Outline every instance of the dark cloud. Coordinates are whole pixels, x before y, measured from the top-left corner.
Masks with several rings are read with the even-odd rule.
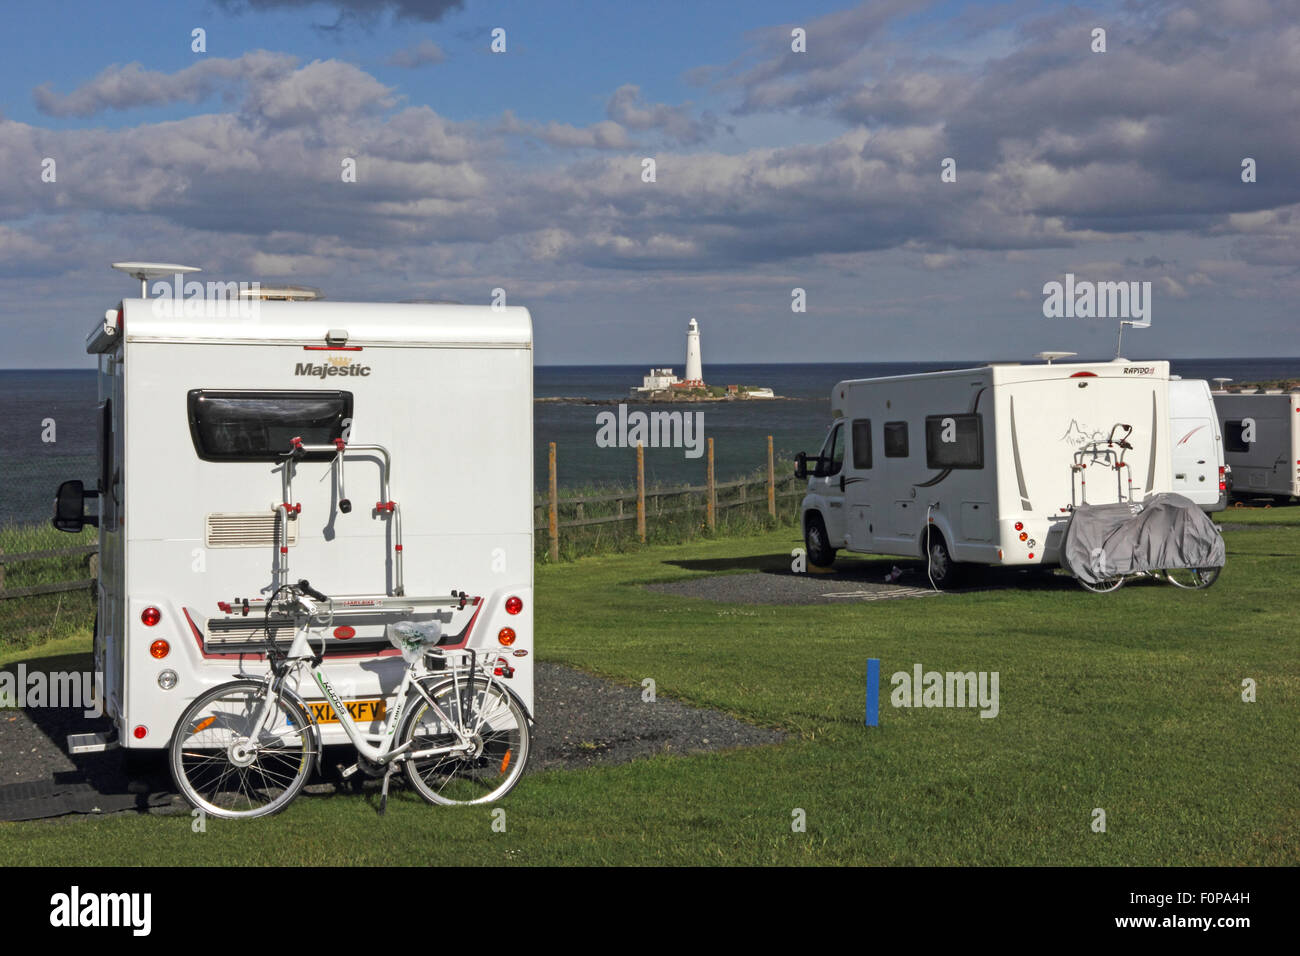
[[[303,9],[324,4],[336,8],[340,15],[340,23],[353,19],[364,21],[373,20],[383,14],[390,13],[399,18],[425,22],[437,22],[449,13],[463,9],[465,0],[216,0],[219,5],[235,12],[283,9]]]

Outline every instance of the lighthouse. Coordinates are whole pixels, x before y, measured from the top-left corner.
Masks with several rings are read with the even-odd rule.
[[[686,348],[686,356],[684,384],[703,385],[699,324],[693,316],[688,325]]]

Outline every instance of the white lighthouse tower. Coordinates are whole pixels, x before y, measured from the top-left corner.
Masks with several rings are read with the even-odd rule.
[[[699,326],[697,320],[692,316],[688,326],[684,384],[703,385]]]

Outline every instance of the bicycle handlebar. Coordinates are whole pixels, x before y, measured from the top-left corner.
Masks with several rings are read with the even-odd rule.
[[[311,587],[310,583],[305,579],[300,579],[297,583],[297,588],[304,593],[322,602],[327,602],[331,599],[326,595]]]

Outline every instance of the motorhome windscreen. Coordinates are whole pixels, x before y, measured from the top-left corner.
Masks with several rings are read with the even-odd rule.
[[[982,417],[976,413],[927,416],[925,420],[927,468],[983,469],[983,448]]]
[[[330,444],[342,437],[352,418],[353,394],[346,391],[230,391],[195,389],[188,392],[188,417],[196,452],[203,461],[244,462],[276,462],[283,458],[295,437],[301,438],[304,444]],[[330,458],[332,453],[306,456],[306,458]]]

